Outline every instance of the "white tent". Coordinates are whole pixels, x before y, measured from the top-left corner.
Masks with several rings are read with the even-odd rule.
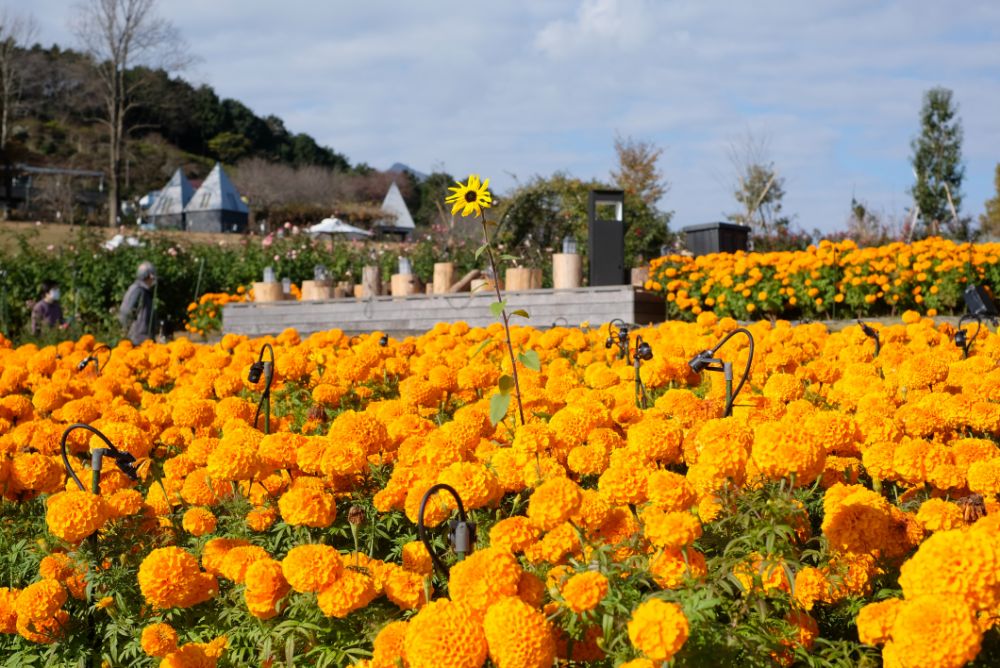
[[[354,239],[371,237],[372,233],[346,223],[335,217],[331,217],[323,220],[319,223],[308,228],[307,233],[316,235],[321,234],[342,234],[347,235],[349,239]]]
[[[415,224],[396,183],[393,181],[382,204],[382,211],[389,214],[388,218],[380,222],[376,225],[381,231],[400,235],[404,237],[414,231]]]

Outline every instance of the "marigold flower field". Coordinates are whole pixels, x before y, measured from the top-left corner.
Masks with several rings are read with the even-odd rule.
[[[758,322],[748,326],[756,341],[751,373],[727,418],[721,373],[694,374],[687,362],[739,325],[706,311],[693,322],[670,322],[638,331],[654,353],[640,368],[649,407],[637,405],[634,367],[605,345],[608,328],[511,329],[515,351],[536,351],[541,365],[518,367],[526,423],[520,424],[516,403],[495,426],[489,416],[500,375],[511,371],[502,328],[441,324],[423,335],[381,344],[381,333],[349,338],[337,329],[302,338],[292,330],[260,340],[227,334],[218,344],[127,342],[97,354],[101,368],[77,368],[99,345],[91,336],[41,349],[0,339],[0,656],[2,665],[78,666],[98,656],[104,666],[335,666],[435,668],[582,666],[929,666],[998,665],[1000,597],[1000,338],[984,326],[972,342],[967,360],[953,342],[954,327],[907,311],[895,325],[879,326],[881,352],[857,325],[832,334],[823,325]],[[70,424],[89,423],[139,463],[135,482],[105,456],[97,494],[82,490],[65,472],[59,444]],[[435,554],[451,568],[444,577],[417,534],[423,494],[439,482],[454,487],[476,528],[476,550],[460,561],[444,535],[457,505],[447,493],[431,497],[424,515]],[[264,342],[276,352],[270,432],[255,417],[262,384],[247,380]],[[90,491],[92,450],[106,446],[94,433],[78,428],[66,437],[69,465]],[[745,339],[735,337],[718,354],[742,370],[749,352]]]
[[[721,253],[698,256],[668,255],[652,260],[646,288],[666,295],[668,312],[672,317],[691,318],[708,309],[721,316],[750,319],[766,316],[797,318],[828,318],[898,314],[909,308],[932,315],[948,313],[963,308],[962,292],[968,284],[1000,285],[1000,243],[970,244],[933,237],[909,243],[898,242],[876,247],[859,248],[853,241],[823,241],[807,250],[763,253]]]

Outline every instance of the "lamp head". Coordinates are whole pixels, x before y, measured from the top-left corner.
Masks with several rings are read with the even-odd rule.
[[[689,367],[696,373],[700,373],[711,363],[713,351],[709,350],[705,350],[695,355],[688,363]]]
[[[613,347],[614,343],[613,337],[609,335],[605,341],[605,345],[606,349],[609,349]]]
[[[865,335],[870,338],[874,339],[878,339],[878,332],[868,324],[863,322],[859,318],[858,323],[862,330]]]
[[[383,347],[387,346],[389,341],[389,337],[388,334],[384,334],[380,337],[379,341],[379,345]]]
[[[248,382],[255,384],[260,381],[264,370],[264,363],[261,361],[256,361],[251,366],[248,375]]]
[[[968,343],[968,337],[967,333],[965,329],[960,329],[956,331],[954,338],[954,342],[955,346],[963,350],[967,347]]]
[[[635,354],[636,358],[646,361],[652,359],[653,355],[651,347],[647,342],[643,341],[637,346]]]
[[[81,361],[77,366],[77,371],[83,371],[90,362],[94,359],[92,356],[88,356]]]

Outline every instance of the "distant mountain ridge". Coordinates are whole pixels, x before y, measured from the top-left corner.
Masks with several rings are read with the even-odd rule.
[[[400,162],[394,162],[385,172],[394,173],[402,173],[409,172],[420,182],[425,181],[428,177],[428,175],[412,168],[405,164]]]

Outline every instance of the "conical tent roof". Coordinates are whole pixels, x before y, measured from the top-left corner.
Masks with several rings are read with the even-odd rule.
[[[211,172],[191,198],[184,210],[188,213],[198,211],[233,211],[248,214],[250,210],[242,200],[239,193],[222,168],[221,164],[217,163]]]
[[[182,170],[178,168],[168,183],[161,189],[148,213],[149,216],[181,215],[192,197],[194,190],[190,182],[184,175]]]
[[[393,228],[405,230],[411,230],[415,229],[415,224],[402,196],[397,184],[393,181],[382,204],[382,211],[395,215],[394,221],[388,221],[381,227]]]

